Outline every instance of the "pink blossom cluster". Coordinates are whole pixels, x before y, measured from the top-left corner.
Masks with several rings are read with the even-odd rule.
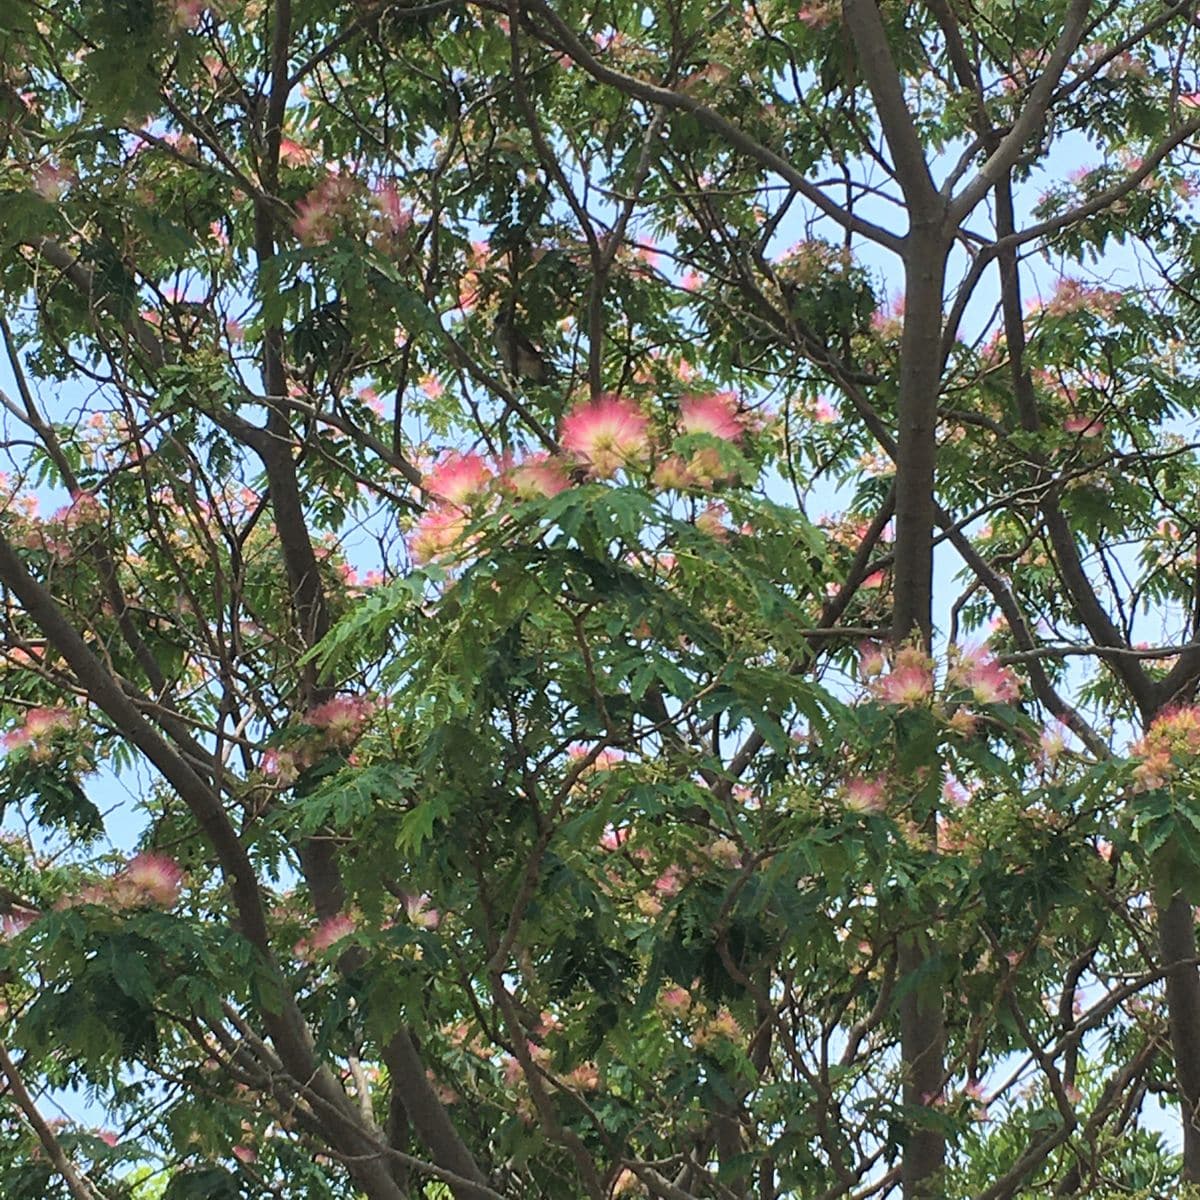
[[[966,649],[951,646],[946,681],[948,688],[967,690],[971,692],[975,701],[980,704],[992,704],[1011,703],[1019,697],[1019,684],[1014,674],[1006,667],[998,663],[986,647],[980,646]]]
[[[322,755],[332,749],[348,749],[361,737],[369,720],[377,710],[376,702],[367,696],[339,696],[316,706],[303,715],[304,724],[317,731],[316,736],[309,736],[284,748],[273,747],[265,750],[259,765],[259,772],[281,787],[287,787]]]
[[[1054,293],[1047,302],[1035,297],[1026,305],[1030,314],[1042,311],[1053,317],[1065,316],[1077,312],[1089,312],[1108,319],[1115,314],[1122,297],[1120,292],[1085,283],[1077,278],[1064,276],[1058,282]]]
[[[1137,762],[1133,774],[1136,790],[1149,790],[1165,786],[1178,773],[1180,759],[1193,759],[1200,755],[1200,705],[1174,707],[1157,716],[1143,735],[1131,748],[1131,755]]]
[[[831,24],[838,16],[838,6],[830,0],[820,0],[820,2],[801,7],[796,14],[797,21],[813,30],[821,29]]]
[[[356,926],[354,919],[349,914],[340,913],[320,921],[310,935],[303,936],[293,945],[293,956],[304,961],[315,961],[318,957],[344,939],[354,933]]]
[[[84,888],[74,896],[60,901],[58,907],[64,908],[82,904],[91,904],[114,910],[122,910],[146,907],[170,909],[179,901],[183,880],[183,871],[177,862],[168,856],[153,852],[142,852],[131,859],[119,873],[104,881]]]
[[[889,669],[879,670],[870,681],[868,687],[871,694],[883,704],[906,708],[924,704],[932,697],[934,688],[933,660],[918,648],[906,645],[896,653]]]
[[[3,736],[3,744],[6,750],[26,749],[31,758],[41,761],[49,759],[53,753],[53,742],[57,734],[75,728],[75,717],[69,710],[59,707],[54,708],[39,707],[27,710],[22,725]]]
[[[441,923],[442,915],[438,910],[432,907],[431,898],[426,894],[406,894],[403,901],[404,912],[408,920],[416,927],[435,931]]]
[[[354,175],[330,172],[311,189],[296,205],[297,215],[293,223],[293,230],[302,243],[313,246],[328,243],[336,236],[342,224],[352,211],[354,203],[362,191],[362,185]]]
[[[610,478],[624,467],[637,465],[648,460],[651,450],[648,419],[636,404],[615,394],[603,394],[584,404],[578,405],[564,418],[561,436],[562,446],[587,468],[589,474],[596,478]]]
[[[342,696],[333,698],[311,709],[305,716],[305,723],[323,731],[329,743],[343,747],[351,745],[360,737],[369,719],[376,711],[376,703],[367,696]]]
[[[867,683],[869,693],[882,703],[899,707],[915,707],[931,701],[935,692],[935,663],[922,649],[907,645],[893,654],[877,643],[867,642],[860,647],[859,677]],[[999,663],[985,646],[965,648],[954,646],[949,649],[945,683],[946,693],[968,691],[976,703],[984,705],[1010,703],[1017,699],[1020,691],[1019,682],[1010,669]]]
[[[410,531],[407,541],[413,560],[421,565],[463,550],[471,517],[486,510],[499,495],[527,499],[552,497],[570,486],[573,478],[611,479],[621,471],[648,469],[657,452],[649,418],[635,402],[614,394],[603,394],[575,406],[563,419],[560,436],[562,454],[532,452],[520,460],[489,461],[477,453],[446,452],[423,477],[423,487],[434,502]],[[748,425],[732,391],[684,396],[680,402],[680,431],[687,435],[704,435],[729,442],[742,440]],[[687,460],[676,454],[662,458],[654,472],[655,483],[664,488],[699,488],[730,480],[715,445],[697,447]],[[724,536],[723,513],[714,509],[703,518],[716,536]]]

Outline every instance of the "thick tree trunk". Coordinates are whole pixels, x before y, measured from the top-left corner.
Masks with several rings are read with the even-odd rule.
[[[914,228],[905,256],[906,284],[898,408],[896,476],[895,604],[891,634],[896,645],[915,635],[927,649],[932,637],[933,537],[935,517],[934,480],[937,452],[936,437],[937,403],[940,382],[943,295],[948,248],[940,224],[930,229]],[[926,1107],[942,1092],[944,1069],[944,1018],[940,988],[935,980],[925,979],[903,990],[900,1005],[901,1052],[904,1076],[903,1098],[906,1105]],[[945,1156],[945,1138],[936,1130],[920,1127],[911,1133],[901,1167],[905,1200],[935,1196]],[[901,939],[898,958],[900,978],[911,980],[923,971],[932,953],[928,935],[922,929],[933,914],[914,912],[915,931]],[[936,813],[930,812],[923,823],[923,833],[931,845],[936,845]]]
[[[1166,977],[1166,987],[1169,1029],[1180,1101],[1183,1136],[1182,1181],[1200,1183],[1200,976],[1195,965],[1196,943],[1192,906],[1181,894],[1175,894],[1164,904],[1160,903],[1158,914],[1159,943],[1164,968],[1171,968]]]

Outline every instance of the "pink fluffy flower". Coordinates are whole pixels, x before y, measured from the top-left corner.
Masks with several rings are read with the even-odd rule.
[[[882,703],[902,707],[916,707],[929,699],[933,691],[932,663],[922,651],[913,647],[906,647],[898,653],[892,670],[876,679],[871,685],[872,692]]]
[[[294,140],[283,136],[280,141],[280,149],[279,154],[281,163],[290,166],[302,166],[311,163],[315,156],[313,151],[301,145]]]
[[[673,986],[664,990],[659,997],[659,1004],[670,1016],[681,1017],[687,1013],[692,1003],[692,998],[687,990],[678,986]]]
[[[427,510],[407,536],[408,548],[414,562],[420,565],[430,562],[451,552],[461,543],[467,524],[466,517],[458,510],[451,507]]]
[[[978,704],[1010,703],[1019,696],[1019,684],[1014,674],[1007,668],[998,663],[985,647],[975,647],[967,650],[953,652],[947,675],[947,684],[970,690]]]
[[[655,893],[660,896],[671,897],[678,893],[684,881],[682,873],[677,866],[671,865],[657,878],[652,886]]]
[[[441,922],[441,913],[430,905],[430,896],[423,894],[411,894],[405,896],[403,903],[406,915],[412,924],[420,928],[436,930]]]
[[[1151,723],[1144,736],[1131,747],[1131,755],[1140,761],[1134,771],[1135,784],[1140,791],[1164,786],[1178,771],[1177,761],[1181,759],[1192,759],[1200,755],[1200,706],[1183,706],[1170,709],[1161,714]]]
[[[880,775],[873,777],[860,777],[847,781],[843,790],[844,805],[850,810],[863,813],[881,813],[886,808],[887,796],[887,780],[885,776]]]
[[[374,703],[367,697],[343,697],[333,698],[311,709],[305,716],[306,723],[323,730],[331,741],[339,745],[350,745],[360,736],[367,721],[376,709]]]
[[[649,449],[648,420],[634,403],[615,394],[605,394],[577,406],[564,418],[561,439],[563,447],[587,463],[592,474],[599,478],[610,478],[623,466],[643,460]]]
[[[886,669],[887,661],[883,649],[878,643],[864,641],[859,648],[859,678],[866,680],[876,678]]]
[[[691,395],[683,397],[680,402],[681,425],[686,434],[705,433],[729,441],[738,441],[744,432],[735,394],[727,391],[705,395]]]
[[[259,769],[262,774],[271,778],[281,787],[287,787],[296,780],[300,771],[301,764],[293,752],[272,748],[263,753]]]
[[[355,924],[353,918],[347,914],[341,913],[325,919],[318,924],[310,936],[301,937],[293,946],[293,954],[299,959],[310,962],[340,941],[354,932]]]
[[[404,203],[395,183],[385,179],[374,188],[374,204],[390,232],[397,235],[405,234],[412,225],[412,212]]]
[[[299,239],[306,245],[319,245],[331,241],[337,234],[342,219],[349,211],[353,198],[359,190],[359,184],[353,176],[330,173],[310,190],[296,205],[297,216],[293,224],[293,229]]]
[[[658,463],[654,471],[653,478],[655,486],[664,490],[682,490],[694,486],[697,482],[684,459],[677,455],[671,455]]]
[[[811,415],[816,422],[823,424],[835,422],[839,416],[838,411],[826,397],[818,397],[811,409]]]
[[[451,451],[441,457],[430,472],[423,478],[422,485],[432,496],[463,508],[485,491],[494,475],[483,457],[473,453],[463,454]]]
[[[520,499],[548,498],[558,494],[570,486],[566,464],[544,452],[537,452],[528,455],[506,473],[505,482]]]
[[[155,853],[143,852],[131,859],[115,882],[118,894],[133,903],[141,902],[164,908],[171,908],[178,902],[183,876],[182,870],[174,860],[167,856]]]
[[[616,851],[628,840],[631,832],[628,827],[620,828],[609,825],[604,830],[599,840],[600,847],[608,851]]]
[[[1098,418],[1085,415],[1072,415],[1064,420],[1062,427],[1064,432],[1088,439],[1101,436],[1104,431],[1104,422]]]
[[[695,519],[695,525],[698,530],[719,541],[727,540],[730,531],[725,522],[728,512],[725,506],[719,502],[715,502],[708,505]]]

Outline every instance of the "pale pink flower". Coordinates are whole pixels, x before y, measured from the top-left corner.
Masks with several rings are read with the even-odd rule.
[[[860,777],[847,781],[843,788],[843,798],[845,806],[850,810],[863,813],[882,813],[886,808],[888,793],[888,782],[886,776],[879,775],[872,777]]]
[[[563,447],[587,463],[591,474],[599,478],[610,478],[623,466],[644,460],[649,450],[648,419],[633,402],[614,394],[605,394],[577,406],[564,418],[561,439]]]
[[[725,522],[728,512],[727,508],[719,502],[714,502],[706,507],[695,519],[695,525],[697,529],[719,541],[727,540],[730,531]]]
[[[306,724],[321,729],[334,744],[350,745],[360,736],[367,721],[375,712],[375,703],[368,698],[342,696],[333,698],[311,709],[305,716]]]
[[[814,30],[824,28],[834,20],[835,12],[835,7],[831,0],[821,0],[821,2],[811,4],[801,8],[797,11],[796,17],[799,22]]]
[[[350,915],[342,913],[325,919],[318,924],[309,943],[312,952],[319,955],[355,932],[355,922]]]
[[[664,990],[659,997],[659,1004],[670,1016],[681,1017],[689,1011],[692,1001],[690,994],[685,988],[674,986]]]
[[[382,399],[374,388],[367,387],[360,390],[357,398],[378,416],[383,417],[385,414],[384,403]]]
[[[693,486],[698,482],[689,469],[688,465],[681,456],[671,455],[657,464],[654,471],[653,480],[656,487],[665,490],[683,490]]]
[[[282,164],[290,166],[300,166],[307,165],[312,162],[315,156],[313,151],[304,147],[295,141],[284,136],[280,141],[279,159]]]
[[[590,1092],[597,1090],[599,1086],[599,1072],[595,1063],[585,1062],[574,1068],[564,1076],[564,1082],[579,1091]]]
[[[1007,668],[998,663],[985,647],[978,646],[966,649],[952,648],[949,668],[947,672],[947,685],[971,691],[977,703],[984,704],[1010,703],[1019,696],[1019,684],[1014,674]]]
[[[263,753],[259,768],[261,773],[271,778],[281,787],[289,786],[299,775],[300,765],[295,754],[289,751],[272,748]]]
[[[184,872],[171,857],[155,853],[143,852],[131,859],[114,883],[123,893],[126,888],[132,889],[137,899],[164,908],[172,907],[178,902]]]
[[[553,457],[545,452],[536,452],[528,455],[506,473],[505,481],[520,499],[548,498],[558,494],[571,485],[566,464],[560,459]]]
[[[465,533],[467,522],[463,513],[456,508],[435,508],[426,512],[410,532],[406,540],[410,555],[416,564],[421,565],[432,561],[449,553],[459,546]]]
[[[1104,431],[1104,423],[1100,418],[1078,414],[1074,414],[1063,420],[1062,427],[1065,432],[1089,439],[1101,436]]]
[[[395,235],[402,235],[411,228],[413,218],[411,210],[404,205],[395,183],[386,179],[374,188],[374,203],[386,224],[389,232]]]
[[[684,881],[682,873],[677,866],[671,865],[656,879],[653,885],[654,892],[660,897],[672,897],[678,893]]]
[[[839,419],[838,410],[824,397],[818,397],[812,406],[811,415],[816,422],[824,424],[834,422]]]
[[[946,776],[942,788],[942,800],[945,805],[955,808],[961,808],[967,804],[970,794],[967,789],[957,777],[951,774]]]
[[[297,216],[293,224],[293,229],[299,239],[306,245],[318,245],[330,241],[337,233],[341,220],[348,212],[352,201],[360,186],[354,176],[330,173],[317,184],[296,205]]]
[[[426,397],[436,400],[443,396],[445,392],[444,386],[436,375],[432,374],[426,374],[421,377],[419,381],[419,386]]]
[[[442,457],[422,480],[422,485],[429,494],[462,508],[468,507],[471,501],[484,493],[493,477],[492,470],[481,456],[473,453],[461,454],[451,450]]]
[[[684,273],[680,280],[680,286],[685,290],[689,292],[696,292],[702,285],[702,277],[695,270],[689,270]]]
[[[617,828],[608,824],[599,839],[600,848],[610,851],[614,851],[620,848],[630,837],[630,828]]]
[[[725,440],[738,441],[744,432],[735,394],[727,391],[705,395],[689,395],[680,399],[681,426],[686,434],[706,433]]]
[[[923,703],[932,696],[933,686],[932,664],[923,652],[913,647],[906,647],[897,653],[895,663],[891,671],[875,680],[871,685],[872,692],[882,703],[904,707],[914,707]]]
[[[883,649],[878,643],[865,641],[859,645],[859,662],[858,667],[859,677],[864,680],[876,678],[886,669],[887,661]]]
[[[1176,759],[1193,759],[1200,755],[1200,706],[1182,706],[1167,710],[1154,719],[1144,735],[1131,748],[1132,757],[1142,760],[1134,771],[1134,778],[1140,790],[1161,787],[1177,773]]]
[[[702,1046],[717,1038],[730,1041],[738,1041],[743,1032],[731,1012],[723,1006],[713,1018],[697,1029],[694,1035],[694,1041],[697,1046]]]
[[[420,928],[431,930],[436,930],[441,922],[441,915],[439,911],[431,907],[429,896],[425,894],[413,895],[405,895],[403,903],[406,915],[411,923]]]

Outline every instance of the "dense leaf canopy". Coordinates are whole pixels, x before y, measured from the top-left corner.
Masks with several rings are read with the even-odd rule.
[[[4,475],[0,477],[0,813],[0,1190],[9,1200],[658,1197],[667,1200],[1176,1196],[1200,1179],[1200,987],[1192,906],[1200,902],[1200,398],[1194,345],[1200,329],[1200,22],[1196,0],[749,0],[563,0],[11,0],[0,6],[0,324]]]

